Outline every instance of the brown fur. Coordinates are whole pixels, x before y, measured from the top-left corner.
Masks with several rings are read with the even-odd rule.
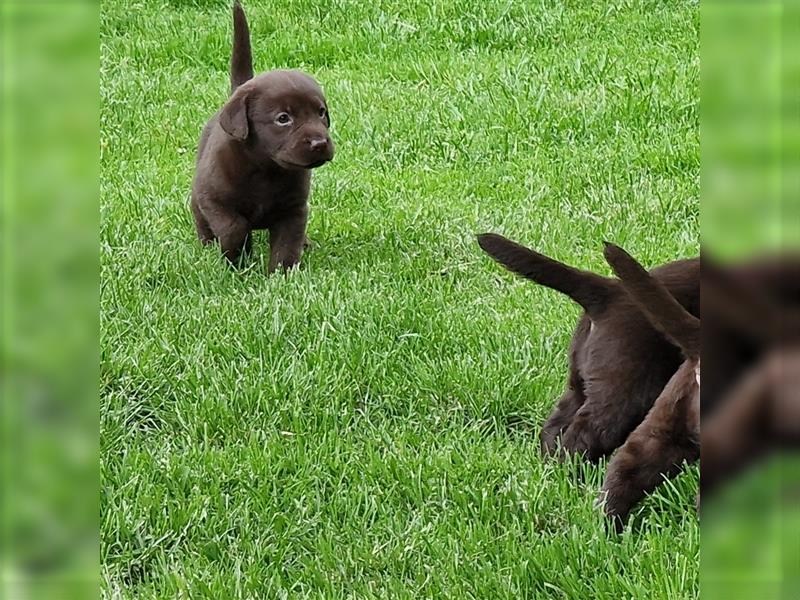
[[[706,382],[703,392],[703,414],[701,464],[701,488],[704,494],[711,492],[722,482],[771,451],[786,447],[796,447],[800,440],[800,313],[800,256],[790,255],[755,261],[732,267],[703,267],[703,358]]]
[[[698,461],[700,453],[700,320],[685,310],[663,285],[622,249],[606,243],[605,256],[628,294],[653,325],[682,350],[685,359],[661,392],[647,416],[631,434],[609,463],[600,498],[607,516],[614,517],[618,530],[624,525],[633,506],[665,479],[679,473],[684,463]]]
[[[782,448],[797,448],[800,443],[800,347],[795,344],[774,350],[765,356],[745,374],[728,395],[717,411],[704,419],[702,430],[701,487],[704,494],[714,491],[719,484],[735,475],[770,452]]]
[[[736,387],[742,375],[748,372],[775,344],[800,339],[797,312],[800,302],[800,255],[789,255],[781,257],[761,258],[743,264],[721,267],[710,264],[704,269],[701,308],[703,321],[702,336],[702,356],[704,376],[702,415],[711,414],[717,407]]]
[[[795,308],[800,297],[800,263],[795,260],[763,261],[728,269],[704,259],[702,282],[703,345],[702,361],[706,382],[710,379],[714,387],[706,385],[702,393],[702,412],[712,409],[700,432],[701,397],[700,374],[700,321],[684,311],[624,250],[608,244],[605,255],[633,299],[665,336],[682,349],[686,360],[669,382],[640,426],[634,431],[609,464],[601,496],[607,513],[621,528],[633,506],[664,479],[679,473],[684,462],[694,462],[702,455],[701,487],[706,492],[768,450],[800,441],[798,386],[800,382],[800,357],[796,343],[800,335],[800,315]]]
[[[325,98],[318,84],[308,75],[295,71],[273,71],[253,77],[249,35],[246,18],[237,0],[234,5],[234,42],[231,63],[231,98],[206,124],[200,139],[191,203],[198,236],[204,245],[218,240],[225,258],[236,263],[244,250],[250,250],[252,230],[268,229],[270,234],[270,273],[280,266],[288,269],[298,264],[304,247],[310,186],[310,170],[333,158],[333,144],[328,134],[330,122]]]
[[[559,449],[584,455],[588,460],[596,460],[613,452],[641,422],[666,384],[682,363],[681,353],[655,329],[617,280],[569,267],[495,234],[485,234],[478,237],[481,248],[505,267],[538,283],[565,293],[583,307],[585,312],[579,319],[569,350],[570,364],[567,388],[543,427],[540,437],[543,450],[551,454]],[[699,259],[672,262],[652,270],[651,274],[692,314],[699,312]]]

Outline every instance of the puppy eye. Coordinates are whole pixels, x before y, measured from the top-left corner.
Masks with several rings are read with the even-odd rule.
[[[287,124],[291,122],[291,117],[286,113],[280,113],[276,118],[276,122],[279,124],[283,125]]]
[[[323,107],[321,107],[319,111],[320,118],[321,117],[325,117],[327,113],[326,109]]]

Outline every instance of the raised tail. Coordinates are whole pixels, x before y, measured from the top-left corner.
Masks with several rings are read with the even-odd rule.
[[[231,82],[231,95],[240,85],[253,78],[253,70],[251,46],[249,29],[246,17],[239,0],[234,0],[233,9],[233,43],[230,72]]]
[[[560,292],[568,296],[581,306],[591,316],[603,310],[609,301],[616,282],[596,274],[571,267],[538,253],[497,234],[487,233],[478,236],[478,242],[481,248],[495,260],[511,271],[519,274],[539,284]]]
[[[688,358],[699,358],[701,334],[700,320],[691,314],[671,295],[669,291],[624,250],[616,245],[606,242],[604,253],[606,259],[632,299],[647,317],[651,324],[680,348]]]

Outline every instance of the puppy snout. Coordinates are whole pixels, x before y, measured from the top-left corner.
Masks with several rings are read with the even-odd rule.
[[[329,145],[328,139],[323,137],[316,137],[318,138],[313,138],[308,141],[311,150],[315,152],[322,152],[327,150]]]
[[[302,155],[309,168],[315,168],[333,159],[334,150],[333,144],[329,136],[322,132],[309,132],[309,134],[303,138],[302,147],[303,148]]]

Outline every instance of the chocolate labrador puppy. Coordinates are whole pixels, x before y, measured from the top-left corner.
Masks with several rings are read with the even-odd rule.
[[[250,248],[252,230],[268,228],[270,236],[270,273],[281,265],[286,270],[298,264],[304,247],[310,186],[310,170],[333,159],[334,148],[328,132],[330,119],[325,98],[319,86],[309,75],[296,71],[272,71],[253,77],[250,35],[245,15],[238,1],[233,6],[234,37],[231,64],[231,95],[227,103],[212,117],[203,130],[200,140],[191,203],[198,236],[204,245],[218,240],[225,257],[234,264]]]
[[[798,296],[797,265],[791,261],[763,262],[727,270],[704,257],[702,275],[703,361],[714,357],[714,367],[731,366],[717,376],[715,389],[701,392],[701,321],[678,304],[668,291],[621,248],[607,243],[604,255],[630,296],[654,326],[682,351],[685,359],[662,392],[649,413],[609,463],[600,499],[607,513],[620,531],[634,505],[664,480],[677,474],[685,463],[700,459],[702,438],[702,490],[707,491],[750,461],[773,448],[796,446],[800,438],[798,388],[800,381],[800,313],[796,310]],[[754,361],[753,368],[735,368],[746,355]],[[701,437],[700,417],[710,407],[717,409],[704,419]],[[729,381],[720,399],[720,381],[725,377]]]
[[[605,257],[633,301],[653,326],[683,352],[684,360],[667,383],[644,419],[630,435],[609,463],[599,500],[608,516],[613,518],[617,531],[622,529],[632,508],[648,493],[654,489],[666,478],[676,476],[686,462],[696,462],[700,456],[700,353],[701,339],[700,320],[681,306],[662,283],[649,273],[625,251],[612,244],[606,244]]]
[[[586,311],[579,319],[570,347],[570,366],[566,390],[540,432],[544,452],[552,453],[560,449],[579,454],[593,461],[610,454],[624,442],[630,433],[643,419],[664,387],[683,361],[679,350],[655,328],[617,280],[570,267],[495,234],[485,234],[477,237],[481,248],[505,267],[538,283],[566,294]],[[691,314],[699,313],[699,259],[675,261],[654,269],[651,273]]]

